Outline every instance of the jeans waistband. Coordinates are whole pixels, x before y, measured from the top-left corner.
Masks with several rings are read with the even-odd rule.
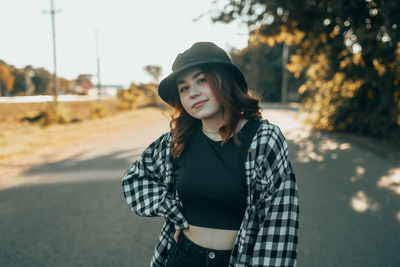
[[[178,246],[179,244],[188,248],[191,252],[191,253],[196,254],[201,257],[206,256],[204,255],[209,255],[210,252],[214,252],[215,258],[225,258],[230,256],[232,252],[232,250],[219,250],[203,247],[197,244],[192,241],[185,235],[183,231],[179,234],[178,241]]]

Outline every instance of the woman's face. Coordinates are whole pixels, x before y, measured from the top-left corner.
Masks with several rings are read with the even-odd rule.
[[[197,119],[206,120],[212,119],[216,118],[221,117],[222,110],[222,106],[218,101],[205,76],[201,69],[197,67],[193,67],[177,75],[177,83],[178,91],[181,103],[184,108],[188,114]]]

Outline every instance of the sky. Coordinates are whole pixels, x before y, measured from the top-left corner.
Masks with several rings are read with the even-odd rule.
[[[78,0],[54,0],[54,9],[61,11],[55,15],[57,63],[57,75],[69,79],[76,79],[79,74],[97,74],[95,30],[98,32],[98,48],[100,59],[100,79],[102,84],[116,84],[127,85],[131,82],[149,82],[153,79],[143,71],[144,65],[160,65],[163,70],[162,78],[170,74],[172,64],[177,54],[184,51],[197,41],[209,41],[213,42],[228,52],[232,48],[241,49],[247,46],[248,30],[246,26],[239,23],[228,24],[212,23],[210,15],[216,13],[219,7],[212,4],[212,0],[197,1],[193,0]],[[53,56],[51,16],[44,12],[50,10],[50,0],[0,0],[0,59],[20,69],[30,64],[35,68],[42,67],[53,73]],[[202,17],[197,21],[193,20]]]

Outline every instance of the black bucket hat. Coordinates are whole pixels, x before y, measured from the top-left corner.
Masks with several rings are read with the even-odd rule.
[[[172,70],[173,72],[161,81],[158,88],[158,94],[164,101],[170,104],[169,99],[171,94],[174,90],[177,91],[176,79],[176,75],[182,71],[194,66],[208,64],[212,64],[221,65],[233,74],[232,76],[237,80],[242,90],[247,94],[247,85],[243,74],[231,61],[226,52],[211,42],[197,42],[190,48],[177,56],[172,66]]]

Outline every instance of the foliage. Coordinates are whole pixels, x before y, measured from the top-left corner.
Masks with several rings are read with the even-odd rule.
[[[247,78],[249,89],[255,91],[261,96],[263,101],[276,102],[281,100],[282,67],[282,45],[278,45],[270,46],[263,43],[253,43],[243,50],[233,50],[231,53],[233,63],[240,68]],[[293,92],[296,96],[296,92],[301,80],[296,80],[293,75],[289,73],[288,78],[288,91]]]
[[[23,93],[25,95],[30,95],[34,94],[35,88],[35,86],[32,81],[32,78],[34,75],[35,74],[34,69],[32,66],[28,65],[23,69],[25,80],[25,89]]]
[[[52,102],[48,102],[43,109],[37,112],[31,112],[20,120],[21,122],[26,121],[30,123],[37,123],[44,127],[48,126],[52,124],[62,124],[79,121],[76,119],[72,119],[71,113],[69,109],[65,108],[66,107],[54,101]]]
[[[144,67],[144,71],[148,74],[154,79],[154,83],[157,84],[159,83],[159,78],[161,77],[162,73],[162,67],[157,65],[147,65]]]
[[[60,95],[61,94],[72,94],[73,92],[73,83],[72,81],[61,77],[57,77],[57,87]]]
[[[45,69],[43,68],[37,68],[39,69],[35,69],[35,73],[33,77],[32,76],[32,81],[34,84],[36,89],[35,90],[35,94],[52,94],[53,82],[53,78],[52,74]]]
[[[147,106],[151,105],[158,106],[163,106],[163,103],[156,92],[157,88],[154,84],[138,84],[132,83],[128,89],[120,90],[118,94],[118,98],[120,102],[120,108],[123,110],[128,110]]]
[[[91,102],[91,118],[93,119],[102,118],[107,116],[107,111],[104,104],[102,103],[97,102],[93,102],[92,104]]]
[[[53,86],[53,76],[50,72],[43,68],[34,68],[29,65],[23,68],[17,68],[12,65],[7,65],[4,61],[0,60],[0,95],[5,95],[4,89],[7,89],[7,94],[16,95],[31,95],[52,94]],[[73,81],[61,77],[57,77],[57,86],[60,94],[68,94],[73,92]]]
[[[6,126],[7,125],[14,125],[20,123],[21,121],[41,125],[43,121],[44,113],[53,110],[53,111],[57,110],[58,116],[51,115],[52,118],[58,117],[63,119],[53,120],[53,124],[57,121],[63,123],[72,123],[110,116],[117,114],[120,110],[119,107],[119,103],[117,99],[108,99],[110,100],[94,101],[59,102],[57,102],[57,109],[53,102],[37,103],[0,103],[0,114],[7,114],[7,116],[0,116],[0,125]]]
[[[13,85],[12,94],[13,95],[22,95],[25,93],[26,87],[26,77],[24,73],[23,69],[18,69],[14,67],[11,67],[13,76],[15,77],[15,81]]]
[[[383,137],[400,137],[400,24],[400,2],[393,0],[352,0],[348,1],[338,0],[298,0],[280,1],[276,0],[264,1],[247,0],[243,1],[229,0],[219,14],[214,17],[214,21],[228,22],[239,19],[247,23],[251,31],[250,42],[259,42],[271,45],[284,42],[297,48],[292,55],[288,69],[298,77],[303,73],[306,77],[306,82],[298,89],[303,96],[303,109],[311,113],[310,120],[317,128],[329,130],[343,130]]]
[[[32,123],[36,123],[40,125],[45,127],[54,124],[62,124],[80,122],[84,118],[79,118],[75,117],[76,113],[73,108],[66,105],[58,102],[53,101],[45,103],[45,106],[38,111],[32,111],[28,112],[25,116],[20,119],[20,121],[26,121]],[[110,107],[109,103],[100,102],[88,102],[85,109],[89,112],[85,119],[96,119],[105,117],[111,114]]]
[[[5,90],[10,91],[12,91],[15,79],[15,78],[14,74],[13,76],[10,69],[6,64],[0,63],[0,96],[4,95],[5,94]]]

